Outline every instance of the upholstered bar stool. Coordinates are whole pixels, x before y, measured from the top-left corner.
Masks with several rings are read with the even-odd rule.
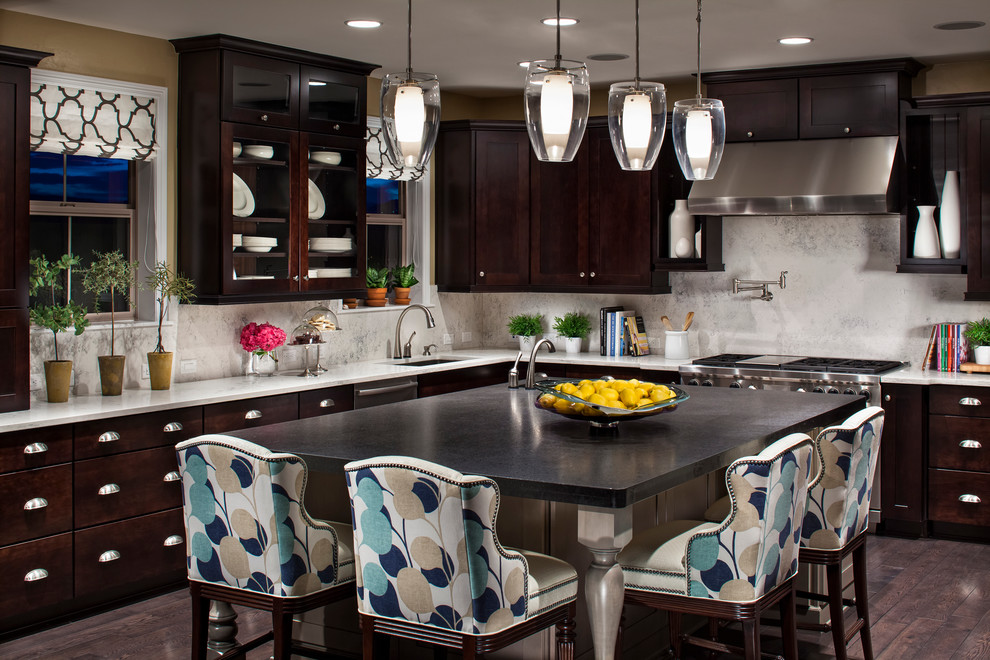
[[[365,660],[373,658],[377,641],[392,636],[433,644],[440,651],[445,647],[460,650],[464,659],[478,658],[555,624],[558,660],[574,659],[574,621],[578,576],[573,567],[559,559],[529,551],[503,548],[497,540],[495,524],[499,503],[497,483],[483,476],[469,476],[430,462],[403,456],[384,456],[346,464],[345,471],[353,515],[357,590]]]
[[[305,464],[297,455],[273,453],[253,443],[226,435],[203,435],[175,445],[183,484],[183,506],[187,544],[187,564],[193,615],[192,658],[203,660],[207,657],[207,633],[210,599],[272,612],[273,630],[223,654],[220,658],[236,656],[273,639],[275,660],[289,660],[291,653],[313,657],[330,657],[324,653],[292,644],[292,615],[347,598],[354,595],[353,533],[350,525],[311,519],[302,503],[308,472]]]
[[[807,434],[792,434],[773,443],[757,455],[738,459],[725,472],[730,498],[729,514],[722,522],[678,521],[665,523],[638,535],[617,555],[625,580],[625,602],[668,611],[673,657],[680,658],[683,643],[723,652],[742,652],[748,660],[760,659],[759,618],[764,611],[777,604],[783,621],[785,658],[798,660],[795,620],[795,576],[797,571],[801,521],[804,517],[812,463],[813,443]],[[717,641],[715,628],[710,626],[711,640],[681,633],[681,615],[685,613],[743,623],[744,649],[735,649]]]

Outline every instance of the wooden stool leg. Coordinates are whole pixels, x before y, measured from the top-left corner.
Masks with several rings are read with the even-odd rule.
[[[575,630],[575,606],[572,602],[568,607],[567,615],[565,619],[556,625],[556,636],[557,660],[574,660],[575,654],[574,646],[576,637]]]
[[[796,588],[792,579],[792,588],[788,590],[788,594],[779,602],[779,607],[782,629],[783,649],[786,660],[799,660],[798,654],[796,612]]]
[[[742,621],[743,632],[744,636],[744,648],[746,660],[760,660],[760,650],[759,623],[758,619],[747,619]]]
[[[681,632],[681,614],[678,612],[668,611],[668,620],[670,643],[675,659],[679,659],[681,656],[682,645]]]
[[[274,644],[273,656],[274,660],[290,660],[292,643],[292,615],[284,611],[283,604],[281,599],[274,599],[272,607],[272,620]]]
[[[447,652],[447,648],[440,646],[434,646],[433,655],[435,660],[446,660],[448,654]]]
[[[192,640],[191,659],[196,660],[207,660],[207,633],[209,622],[209,614],[210,606],[209,599],[203,598],[200,594],[200,590],[191,583],[190,590],[192,605]]]
[[[832,634],[836,660],[847,660],[845,641],[845,630],[843,612],[841,572],[842,568],[841,563],[826,564],[827,587],[829,603]]]
[[[385,652],[383,655],[380,648],[376,648],[376,637],[374,633],[374,626],[373,619],[365,614],[360,614],[360,625],[362,633],[362,656],[363,660],[375,660],[375,658],[388,658],[386,645]],[[385,643],[389,642],[385,637]]]
[[[868,594],[866,568],[866,546],[865,542],[853,551],[854,589],[855,593],[857,614],[862,621],[862,626],[860,630],[860,638],[865,660],[873,660],[873,654],[868,602]]]

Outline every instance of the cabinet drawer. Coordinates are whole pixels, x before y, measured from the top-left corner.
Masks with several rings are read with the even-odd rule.
[[[162,447],[154,449],[102,458],[78,461],[74,465],[74,496],[75,528],[80,528],[179,506],[182,502],[181,485],[174,448]]]
[[[353,386],[343,386],[304,391],[299,393],[299,418],[303,419],[318,416],[351,410],[353,409]]]
[[[92,528],[74,533],[75,594],[77,599],[126,585],[138,590],[181,580],[186,574],[186,554],[185,533],[181,507],[179,508]]]
[[[934,521],[974,525],[990,525],[990,474],[952,470],[929,469],[929,519]]]
[[[172,446],[186,439],[202,434],[202,407],[193,407],[79,423],[75,424],[75,459],[90,458],[155,447]]]
[[[72,461],[72,428],[69,424],[63,426],[45,427],[11,432],[0,435],[0,473],[30,469]]]
[[[72,557],[72,533],[66,533],[25,543],[0,548],[0,579],[4,586],[4,594],[0,601],[0,621],[9,620],[18,615],[71,599],[73,594]]]
[[[963,386],[936,385],[929,388],[929,414],[955,415],[973,417],[990,417],[990,388]]]
[[[0,519],[3,523],[0,527],[0,546],[67,531],[72,528],[72,465],[66,464],[58,466],[36,469],[0,476]]]
[[[224,433],[298,419],[298,394],[287,394],[207,405],[204,410],[204,428],[206,433]]]
[[[929,467],[990,472],[990,419],[958,416],[933,415],[929,416]]]

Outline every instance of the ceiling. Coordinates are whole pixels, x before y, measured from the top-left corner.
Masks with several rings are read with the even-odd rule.
[[[990,59],[990,0],[710,0],[704,5],[702,66],[705,71],[911,56],[927,64],[958,60]],[[166,39],[221,33],[379,64],[388,72],[406,69],[406,1],[395,0],[0,0],[2,9]],[[506,96],[523,87],[523,70],[516,64],[521,60],[553,58],[555,46],[554,30],[538,22],[555,13],[553,0],[416,0],[413,4],[413,69],[438,74],[442,89],[480,96]],[[686,81],[696,66],[696,3],[692,0],[641,0],[641,78],[663,82]],[[634,53],[634,0],[561,0],[561,15],[579,18],[578,25],[560,30],[563,58],[587,60],[588,56],[601,53]],[[631,59],[609,62],[587,61],[593,87],[633,78],[635,62]],[[984,27],[963,31],[934,30],[933,25],[954,21],[983,21]],[[357,30],[343,25],[350,18],[374,18],[384,23],[378,30]],[[804,47],[783,47],[775,39],[792,35],[813,36],[814,42]]]

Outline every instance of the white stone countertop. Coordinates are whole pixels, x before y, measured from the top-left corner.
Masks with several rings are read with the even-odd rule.
[[[518,351],[503,349],[476,349],[441,353],[434,357],[457,358],[457,361],[421,367],[396,366],[397,362],[386,358],[329,367],[326,372],[315,377],[299,378],[297,370],[269,377],[245,376],[178,383],[173,382],[169,390],[153,391],[148,387],[137,389],[125,389],[121,395],[105,397],[99,394],[84,396],[70,395],[68,402],[51,404],[43,401],[33,401],[29,410],[0,414],[0,432],[4,432],[178,408],[337,386],[479,366],[514,360]],[[536,365],[551,363],[601,365],[605,375],[609,366],[638,367],[646,369],[673,370],[691,360],[669,360],[661,356],[628,357],[605,357],[590,353],[568,354],[561,350],[552,354],[540,351]]]
[[[962,372],[955,373],[924,370],[919,366],[910,365],[881,375],[881,384],[888,384],[944,385],[963,385],[983,387],[990,387],[990,373],[974,373],[970,374]]]

